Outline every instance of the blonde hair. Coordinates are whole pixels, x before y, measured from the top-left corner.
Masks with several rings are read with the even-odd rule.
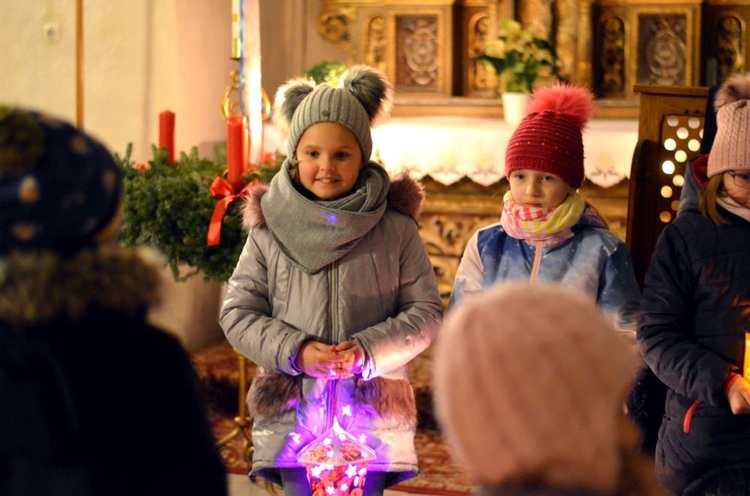
[[[723,183],[724,172],[710,178],[706,186],[700,193],[699,198],[700,202],[699,204],[702,215],[709,219],[717,225],[723,225],[729,223],[726,219],[720,215],[717,205],[717,200],[725,194]]]

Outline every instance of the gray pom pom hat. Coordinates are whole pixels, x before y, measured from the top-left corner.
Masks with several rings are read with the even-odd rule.
[[[281,86],[276,95],[274,115],[275,122],[289,130],[287,141],[288,157],[294,157],[299,140],[307,129],[312,125],[323,122],[332,122],[342,125],[353,133],[361,147],[364,162],[369,161],[372,153],[372,143],[371,128],[383,121],[389,115],[393,94],[393,86],[381,71],[365,65],[351,66],[343,75],[337,87],[324,84],[316,86],[310,81],[302,79],[294,79]]]

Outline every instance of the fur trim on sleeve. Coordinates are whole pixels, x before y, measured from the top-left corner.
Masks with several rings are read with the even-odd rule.
[[[413,390],[408,380],[385,379],[379,377],[371,380],[358,382],[355,394],[355,400],[358,405],[370,405],[382,417],[395,417],[415,428],[417,423],[417,409]]]
[[[302,399],[302,376],[291,376],[284,374],[273,373],[258,375],[253,379],[246,398],[249,413],[253,417],[272,417],[279,416],[297,406]]]
[[[421,213],[422,205],[426,197],[423,185],[404,172],[392,178],[389,192],[388,207],[418,220]]]
[[[249,194],[245,200],[242,208],[243,228],[248,231],[252,228],[265,227],[266,223],[265,218],[262,211],[260,202],[263,195],[268,192],[269,188],[268,185],[260,184],[249,190]]]

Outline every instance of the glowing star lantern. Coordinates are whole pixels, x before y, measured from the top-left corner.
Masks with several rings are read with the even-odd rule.
[[[329,496],[361,496],[365,481],[368,462],[376,458],[375,452],[369,447],[361,443],[353,436],[340,427],[336,418],[334,418],[333,427],[317,438],[301,450],[298,460],[306,465],[308,478],[313,495]]]

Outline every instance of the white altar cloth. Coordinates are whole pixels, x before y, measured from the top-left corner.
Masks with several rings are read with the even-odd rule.
[[[449,185],[465,177],[484,186],[492,185],[504,177],[504,162],[505,148],[514,128],[499,118],[488,118],[445,116],[424,117],[393,117],[386,123],[373,130],[373,159],[381,163],[391,172],[407,170],[418,180],[428,175],[442,184]],[[633,119],[621,120],[592,119],[583,131],[585,176],[599,186],[608,187],[618,183],[630,174],[631,162],[638,135],[638,121]]]

